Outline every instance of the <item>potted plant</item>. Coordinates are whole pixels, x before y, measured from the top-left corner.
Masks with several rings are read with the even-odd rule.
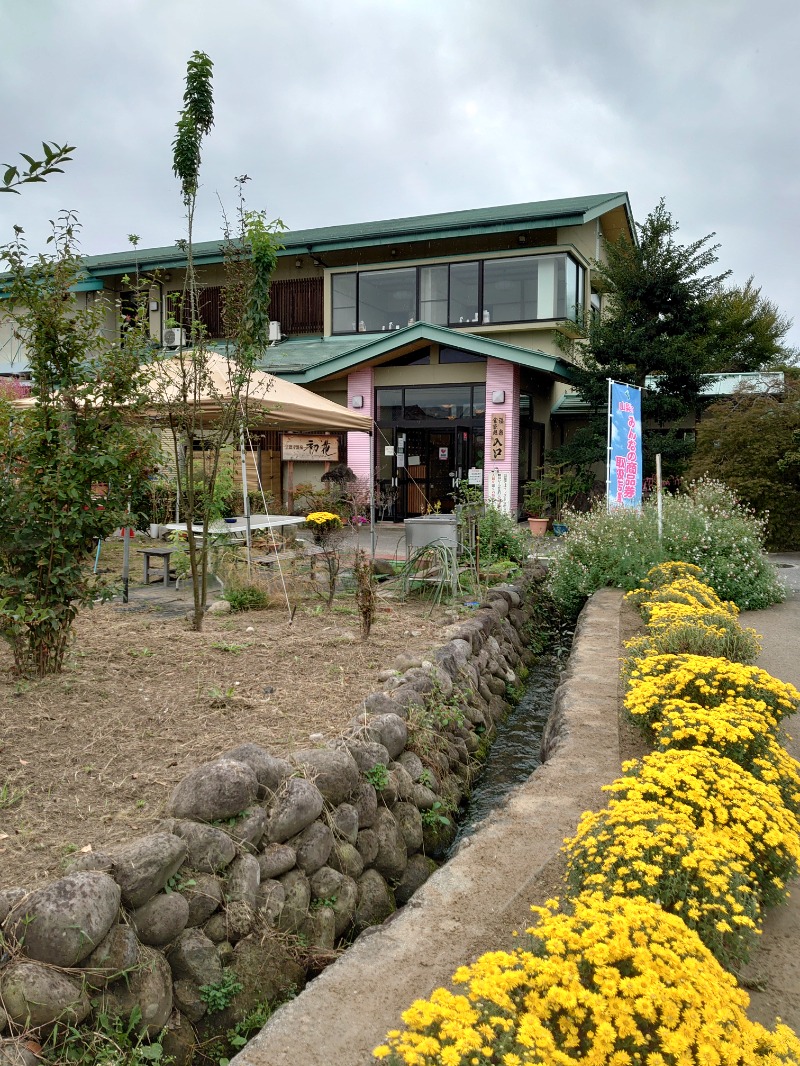
[[[526,482],[523,488],[523,509],[528,517],[529,528],[534,536],[544,536],[547,528],[551,503],[547,482],[545,478],[541,478]]]

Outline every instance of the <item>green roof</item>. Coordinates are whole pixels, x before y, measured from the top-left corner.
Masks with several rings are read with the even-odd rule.
[[[343,374],[358,365],[420,342],[434,342],[478,355],[497,358],[536,370],[564,381],[572,379],[570,365],[561,358],[533,349],[510,344],[486,337],[423,322],[418,322],[398,330],[354,337],[309,337],[284,340],[270,347],[259,361],[259,368],[291,381],[306,384],[337,374]]]
[[[282,234],[283,257],[371,246],[408,243],[421,239],[431,240],[510,231],[581,225],[617,208],[623,208],[633,231],[632,214],[626,192],[617,192],[443,213],[291,231]],[[159,248],[140,249],[84,258],[84,266],[95,276],[118,274],[129,270],[178,269],[185,264],[185,252],[175,245]],[[223,241],[194,243],[193,254],[197,265],[221,262],[223,257]]]

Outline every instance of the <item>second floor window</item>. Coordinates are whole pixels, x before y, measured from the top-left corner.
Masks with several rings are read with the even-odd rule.
[[[437,325],[454,326],[576,318],[584,297],[585,269],[566,253],[549,254],[336,274],[332,276],[332,333],[376,332],[391,331],[421,320]]]

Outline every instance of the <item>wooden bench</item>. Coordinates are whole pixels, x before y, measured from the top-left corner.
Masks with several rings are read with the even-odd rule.
[[[163,571],[162,578],[165,587],[169,587],[170,571],[170,557],[176,549],[172,547],[163,546],[165,547],[150,547],[142,549],[137,549],[137,553],[143,555],[143,581],[146,585],[150,583],[150,569],[151,559],[160,559]]]

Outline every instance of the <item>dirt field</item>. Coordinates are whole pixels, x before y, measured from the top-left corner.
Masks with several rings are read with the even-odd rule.
[[[423,653],[437,644],[445,616],[441,609],[430,618],[430,604],[382,598],[369,641],[361,642],[353,596],[338,598],[330,612],[307,590],[292,597],[296,610],[291,625],[286,607],[206,618],[203,633],[194,633],[182,613],[172,618],[160,602],[98,605],[79,619],[67,665],[62,675],[39,681],[15,682],[7,648],[0,646],[0,697],[3,723],[0,738],[0,886],[29,885],[60,874],[68,854],[90,846],[94,850],[154,827],[175,784],[193,767],[244,741],[253,741],[278,754],[305,744],[311,734],[336,735],[355,712],[359,700],[379,686],[376,674],[393,663],[399,652]]]

